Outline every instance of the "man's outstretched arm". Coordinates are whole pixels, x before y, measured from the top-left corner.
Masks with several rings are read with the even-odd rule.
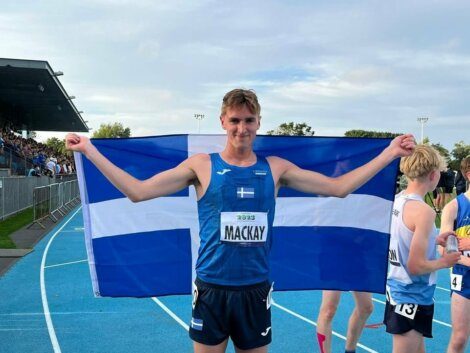
[[[300,168],[292,163],[280,158],[270,157],[270,162],[274,167],[274,171],[279,177],[279,182],[280,186],[286,186],[303,192],[329,196],[344,197],[346,196],[364,184],[395,159],[411,155],[416,145],[414,137],[410,134],[406,134],[397,137],[376,157],[366,164],[338,177],[334,178],[328,177],[321,174]]]
[[[162,172],[146,180],[142,181],[132,176],[115,165],[99,152],[87,137],[81,136],[74,134],[68,134],[65,140],[67,149],[69,150],[83,153],[103,174],[110,182],[133,202],[137,202],[167,195],[174,193],[190,185],[196,178],[196,174],[192,168],[193,160],[198,158],[198,156],[186,160],[176,167]]]

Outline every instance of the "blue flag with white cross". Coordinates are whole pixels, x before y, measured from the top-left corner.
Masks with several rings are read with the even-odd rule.
[[[385,289],[391,213],[394,196],[398,163],[397,159],[363,186],[345,198],[327,197],[302,193],[288,188],[281,188],[277,197],[270,258],[271,278],[275,283],[275,290],[297,290],[320,289],[365,291],[383,293]],[[76,153],[75,157],[78,170],[85,228],[86,243],[94,292],[96,296],[113,296],[143,297],[182,294],[190,294],[199,245],[197,200],[194,188],[189,187],[171,195],[134,204],[111,184],[86,157]],[[283,136],[257,136],[253,147],[256,153],[263,156],[275,155],[286,159],[301,167],[333,177],[341,175],[366,163],[376,156],[390,143],[390,139]],[[176,166],[187,158],[197,153],[221,152],[225,148],[226,135],[172,135],[151,137],[120,139],[94,139],[93,143],[109,160],[135,177],[142,180]],[[237,198],[259,198],[250,187],[238,187]]]

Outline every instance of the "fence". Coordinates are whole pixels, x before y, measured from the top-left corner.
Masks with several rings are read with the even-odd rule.
[[[56,214],[64,215],[79,203],[79,195],[78,180],[73,180],[60,183],[56,183],[35,188],[33,192],[33,224],[37,223],[43,228],[42,221],[49,216],[55,223],[57,220]]]
[[[61,181],[68,181],[68,178],[74,178],[76,181],[76,175],[67,175],[62,178],[59,174],[56,178],[52,178],[44,176],[38,177],[26,177],[22,176],[0,177],[0,220],[3,220],[21,211],[33,206],[33,190],[38,187],[45,186]]]
[[[33,204],[33,188],[50,184],[50,178],[46,177],[4,177],[0,179],[0,221],[23,210],[32,206]]]

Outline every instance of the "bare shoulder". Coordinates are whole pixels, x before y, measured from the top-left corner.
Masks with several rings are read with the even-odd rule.
[[[425,203],[420,201],[411,200],[406,202],[404,210],[405,223],[417,224],[420,223],[426,223],[430,221],[430,220],[434,221],[436,213],[430,206]]]
[[[198,163],[196,162],[205,162],[210,161],[210,155],[205,153],[198,153],[192,156],[186,160]]]
[[[197,168],[199,166],[206,164],[210,162],[210,157],[208,154],[202,153],[198,153],[186,159],[182,164],[184,164],[193,169]]]
[[[278,171],[284,171],[289,168],[291,167],[295,167],[295,165],[291,162],[283,158],[276,156],[269,156],[266,158],[271,168],[272,169]]]

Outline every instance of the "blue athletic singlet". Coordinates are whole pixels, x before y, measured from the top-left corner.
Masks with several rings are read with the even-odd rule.
[[[255,284],[269,279],[269,255],[272,239],[271,235],[275,209],[275,191],[274,182],[268,162],[264,157],[257,156],[257,163],[248,167],[240,167],[231,165],[222,160],[219,154],[210,154],[211,162],[211,178],[209,186],[206,192],[198,202],[198,208],[200,231],[200,245],[196,269],[197,277],[206,282],[215,284],[235,286]]]
[[[401,304],[408,304],[429,305],[433,305],[433,296],[436,285],[436,273],[434,272],[428,274],[418,275],[411,275],[408,270],[407,265],[413,232],[407,228],[403,221],[403,208],[407,201],[412,200],[424,202],[422,198],[418,195],[412,194],[406,195],[401,193],[395,197],[392,216],[389,255],[390,270],[387,279],[387,298],[392,305]],[[429,236],[427,255],[427,260],[434,260],[437,258],[435,241],[437,236],[437,230],[434,228]]]
[[[459,239],[470,238],[470,201],[465,194],[461,194],[456,198],[458,205],[457,217],[455,221],[455,233]],[[470,268],[467,266],[457,264],[452,267],[451,282],[451,287],[452,291],[456,292],[470,299]],[[470,257],[470,250],[462,252],[464,256]]]

